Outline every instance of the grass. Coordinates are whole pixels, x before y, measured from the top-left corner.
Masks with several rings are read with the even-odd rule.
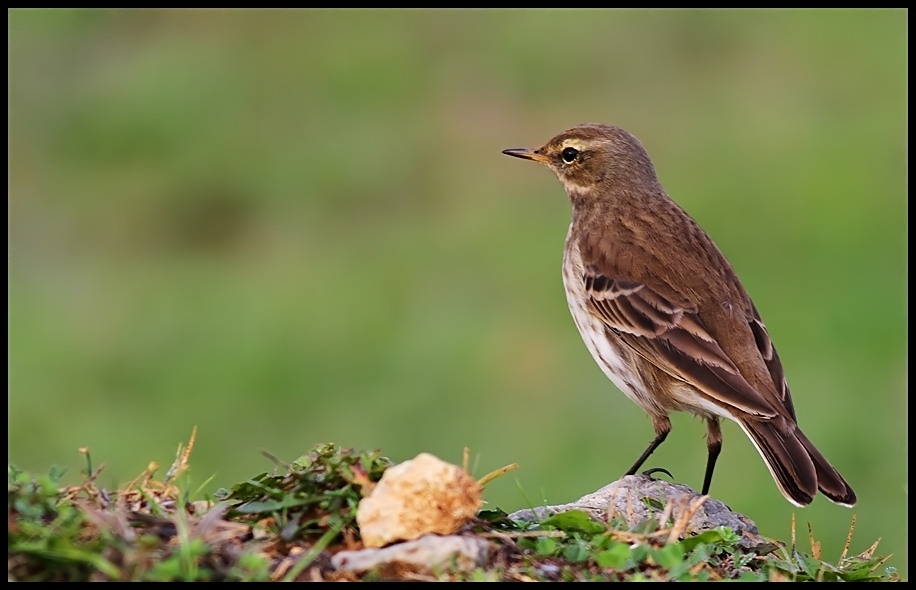
[[[122,490],[108,490],[95,483],[103,467],[92,470],[88,450],[86,475],[81,485],[62,487],[59,469],[38,477],[8,466],[9,527],[8,579],[19,581],[337,581],[422,580],[447,581],[901,581],[888,559],[877,554],[878,541],[858,554],[848,555],[855,525],[851,525],[843,552],[835,562],[825,560],[809,529],[810,554],[799,551],[794,534],[790,543],[772,542],[744,549],[739,536],[724,526],[687,536],[684,532],[691,511],[673,520],[662,515],[631,526],[619,517],[606,524],[593,521],[583,512],[575,510],[554,515],[542,522],[515,522],[502,510],[484,509],[458,533],[486,538],[496,545],[488,563],[474,569],[442,568],[428,571],[379,569],[358,574],[334,570],[329,556],[343,549],[353,550],[361,547],[355,513],[363,491],[379,480],[391,462],[376,451],[362,452],[322,444],[288,465],[275,460],[276,468],[197,500],[184,485],[194,438],[187,447],[179,447],[175,462],[161,480],[155,463]]]

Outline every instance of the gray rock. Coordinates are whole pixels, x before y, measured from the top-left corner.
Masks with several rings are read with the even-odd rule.
[[[624,477],[572,503],[519,510],[508,516],[513,521],[539,522],[555,514],[577,509],[589,514],[594,520],[604,523],[615,517],[622,517],[631,528],[649,518],[667,518],[661,525],[665,526],[675,522],[700,501],[701,495],[684,484],[671,483],[640,474]],[[721,526],[727,526],[741,536],[741,545],[746,548],[752,548],[768,542],[758,534],[757,525],[746,516],[732,511],[722,502],[707,497],[683,526],[683,532],[688,535],[695,534]]]

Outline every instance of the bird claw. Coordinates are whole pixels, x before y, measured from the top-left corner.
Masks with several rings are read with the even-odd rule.
[[[657,467],[651,468],[646,470],[642,472],[642,475],[651,476],[655,473],[660,472],[665,474],[673,480],[674,478],[672,474],[664,468]]]

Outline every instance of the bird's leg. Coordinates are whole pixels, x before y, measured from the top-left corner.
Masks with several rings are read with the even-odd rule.
[[[703,486],[701,494],[706,495],[708,494],[716,461],[721,450],[722,444],[722,437],[720,423],[718,417],[711,417],[707,419],[707,442],[708,456],[706,469]]]
[[[663,441],[664,441],[671,429],[671,424],[669,419],[665,416],[660,417],[652,416],[653,426],[656,436],[645,450],[629,470],[623,475],[634,475],[646,460]]]

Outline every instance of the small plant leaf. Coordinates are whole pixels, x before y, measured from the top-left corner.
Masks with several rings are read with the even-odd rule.
[[[606,531],[606,526],[595,521],[586,513],[580,510],[572,510],[556,514],[545,520],[542,524],[543,527],[549,527],[558,529],[568,533],[579,532],[587,534],[596,534]]]

